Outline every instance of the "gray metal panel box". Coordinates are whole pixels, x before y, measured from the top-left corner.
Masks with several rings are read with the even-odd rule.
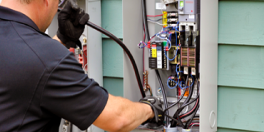
[[[180,0],[178,5],[179,13],[179,21],[182,22],[196,22],[197,6],[197,0]]]
[[[197,22],[196,19],[197,21],[197,16],[196,15],[188,14],[182,14],[184,15],[179,15],[179,21],[182,22],[195,22],[193,23]]]
[[[178,6],[179,11],[180,9],[179,14],[197,14],[197,0],[180,0]]]
[[[201,0],[201,23],[200,42],[201,46],[200,55],[201,62],[199,68],[201,78],[200,91],[200,123],[199,132],[217,132],[217,80],[218,36],[218,0]],[[134,57],[137,63],[140,73],[143,73],[143,63],[142,52],[134,45],[142,40],[143,33],[142,30],[142,23],[141,0],[123,0],[123,40],[126,45],[130,50]],[[134,76],[133,68],[130,63],[129,59],[124,53],[124,97],[134,101],[138,101],[141,97],[140,92],[136,86],[137,82]],[[150,69],[147,67],[146,68],[149,72],[149,79],[148,77],[149,84],[154,92],[153,93],[154,96],[160,96],[160,93],[158,93],[158,89],[160,86],[155,75],[155,71]],[[155,4],[160,2],[160,0],[147,1],[147,14],[160,14],[160,10],[155,10]],[[149,26],[150,37],[156,34],[156,32],[160,31],[160,26],[150,23]],[[167,76],[166,71],[160,72],[160,73],[163,78],[163,82],[167,82]],[[191,22],[181,23],[186,26],[186,24],[195,26],[195,24]],[[175,91],[168,92],[170,97],[176,94]],[[151,131],[136,130],[132,132],[149,132]],[[145,61],[144,66],[148,66],[149,61]],[[145,60],[148,60],[149,55],[145,55]],[[149,49],[145,48],[145,53],[148,53]],[[169,6],[168,6],[166,10],[171,11]],[[130,18],[136,18],[134,19],[128,19]],[[174,111],[170,111],[171,114]],[[178,0],[181,1],[185,0]]]

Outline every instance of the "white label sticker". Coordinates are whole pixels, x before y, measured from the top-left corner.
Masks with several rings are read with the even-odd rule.
[[[166,10],[166,5],[162,3],[156,3],[156,9],[159,10]]]
[[[184,74],[186,74],[187,76],[188,72],[188,67],[184,67]]]
[[[190,14],[189,17],[189,19],[194,19],[195,16]]]
[[[187,24],[185,28],[186,28],[186,31],[189,31],[189,26]]]

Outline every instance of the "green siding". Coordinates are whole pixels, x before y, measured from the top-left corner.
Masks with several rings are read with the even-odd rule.
[[[104,86],[109,92],[111,94],[118,96],[123,96],[123,51],[121,47],[115,42],[104,35],[102,35],[103,67],[103,73],[104,79],[103,77]],[[102,0],[101,2],[102,14],[102,27],[110,32],[122,40],[123,39],[123,35],[122,4],[122,0]]]
[[[255,131],[246,131],[242,130],[228,129],[222,128],[218,128],[218,131],[216,132],[257,132]]]
[[[104,82],[104,87],[107,89],[110,94],[117,96],[123,96],[123,80],[124,79],[120,78],[104,77],[103,84]]]
[[[123,78],[123,51],[121,47],[114,41],[110,39],[103,39],[103,75],[109,77],[116,77]]]
[[[219,46],[218,69],[218,132],[245,132],[264,131],[264,108],[263,104],[264,96],[264,66],[263,68],[264,60],[264,29],[263,25],[264,15],[263,16],[264,8],[264,1],[242,0],[244,1],[235,0],[237,1],[219,1]]]
[[[264,89],[264,57],[264,47],[250,46],[225,45],[219,45],[219,55],[218,66],[219,64],[218,73],[218,83],[219,85],[230,86],[235,86],[251,88],[257,88]]]
[[[258,89],[248,89],[236,87],[219,87],[218,90],[218,97],[219,95],[218,104],[218,126],[221,127],[237,129],[246,130],[260,131],[264,131],[264,105],[262,105],[264,100],[264,90]]]
[[[251,0],[247,1],[220,1],[219,4],[219,43],[237,44],[256,45],[263,45],[264,41],[264,30],[263,26],[264,18],[263,11],[264,13],[264,2],[262,1],[254,1]]]
[[[119,38],[123,38],[123,31],[122,8],[122,0],[102,0],[102,6],[101,4],[102,10],[102,27],[107,30],[111,32],[113,34]],[[107,36],[103,35],[103,39],[104,38]]]

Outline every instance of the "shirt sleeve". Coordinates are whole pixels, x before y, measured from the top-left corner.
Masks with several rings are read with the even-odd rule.
[[[103,88],[98,85],[98,83],[88,77],[84,72],[80,64],[77,62],[72,54],[69,54],[66,58],[62,60],[60,64],[53,70],[48,79],[44,90],[42,94],[41,107],[46,110],[56,115],[69,121],[78,127],[82,130],[87,129],[97,118],[103,110],[107,102],[108,98],[108,92]]]

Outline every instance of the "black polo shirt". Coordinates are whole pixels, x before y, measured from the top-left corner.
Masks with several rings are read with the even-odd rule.
[[[80,64],[75,59],[72,53],[69,52],[62,44],[57,41],[52,39],[47,35],[41,32],[33,21],[25,15],[19,12],[0,6],[0,132],[10,132],[19,131],[23,132],[44,131],[42,132],[58,131],[61,117],[68,120],[77,126],[81,129],[85,129],[89,127],[101,113],[105,106],[108,99],[108,94],[106,90],[98,85],[95,81],[91,79],[85,74]]]

